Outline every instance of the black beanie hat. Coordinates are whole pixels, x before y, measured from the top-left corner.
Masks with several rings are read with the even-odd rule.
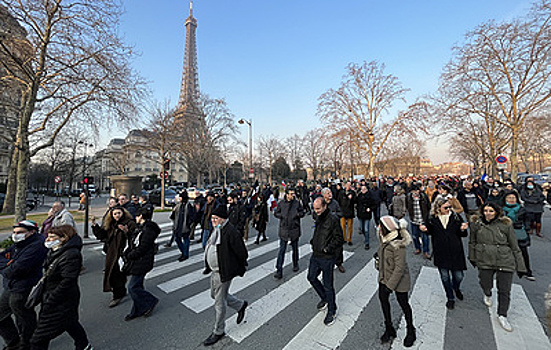
[[[214,209],[211,215],[214,215],[219,217],[223,219],[227,219],[228,217],[227,209],[225,205],[220,205]]]

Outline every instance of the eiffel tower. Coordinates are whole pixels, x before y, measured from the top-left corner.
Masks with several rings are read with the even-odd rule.
[[[179,117],[196,117],[200,115],[200,112],[198,106],[200,93],[199,92],[198,72],[197,59],[197,52],[196,35],[197,21],[193,16],[193,1],[190,1],[190,14],[185,21],[186,33],[183,73],[178,105]]]

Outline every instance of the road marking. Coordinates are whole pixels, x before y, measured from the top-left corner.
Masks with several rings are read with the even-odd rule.
[[[176,256],[181,254],[180,250],[176,247],[176,249],[174,249],[170,250],[170,251],[155,255],[155,262],[172,257]],[[202,250],[202,245],[200,244],[193,244],[195,245],[190,245],[190,249],[189,250],[190,254],[195,251],[198,250]]]
[[[234,294],[252,285],[275,272],[275,266],[274,261],[269,261],[249,271],[247,271],[244,278],[237,278],[233,280],[230,289],[231,289],[230,293]],[[197,313],[199,313],[214,305],[210,295],[210,289],[202,292],[180,302],[185,306]],[[304,244],[299,249],[299,259],[311,253],[311,244]],[[292,250],[286,253],[284,266],[291,264],[291,258]]]
[[[226,333],[235,341],[239,343],[245,339],[282,311],[312,287],[307,280],[307,276],[308,270],[305,270],[259,299],[249,305],[247,309],[246,316],[247,321],[239,325],[235,325],[236,314],[228,319],[226,329]],[[344,251],[344,262],[355,253]],[[315,305],[312,305],[312,309],[315,310]]]
[[[189,257],[188,259],[182,262],[177,261],[154,267],[146,276],[145,279],[150,279],[179,269],[199,262],[203,261],[204,257],[203,252]],[[277,248],[279,244],[279,240],[271,243],[249,251],[249,259],[259,256]],[[250,245],[254,243],[254,241],[251,241],[245,244]]]
[[[330,328],[324,325],[323,320],[326,316],[326,312],[318,312],[304,328],[286,345],[284,349],[299,349],[303,350],[312,349],[337,349],[346,337],[348,332],[354,325],[362,311],[373,297],[378,288],[378,272],[375,268],[372,259],[353,279],[349,281],[337,295],[337,318],[335,323]]]
[[[412,293],[409,300],[413,313],[417,339],[414,345],[416,349],[444,349],[444,342],[446,325],[447,309],[445,305],[447,301],[444,289],[441,283],[440,275],[437,268],[423,266],[418,276]],[[393,342],[391,349],[405,349],[403,346],[403,340],[406,334],[406,324],[405,319],[403,316],[398,332],[397,337]],[[392,307],[399,307],[397,304]]]
[[[493,299],[493,306],[489,310],[490,317],[495,339],[498,350],[519,350],[523,349],[538,350],[547,350],[551,349],[551,344],[543,329],[543,328],[525,293],[520,285],[513,284],[511,291],[511,301],[508,313],[507,318],[513,328],[513,332],[508,332],[501,328],[497,319],[497,290],[494,288]]]

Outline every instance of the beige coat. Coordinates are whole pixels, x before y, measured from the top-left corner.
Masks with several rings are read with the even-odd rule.
[[[378,255],[380,260],[379,265],[379,282],[384,284],[390,289],[397,292],[409,292],[411,281],[408,266],[406,260],[406,247],[413,242],[410,235],[406,230],[401,230],[402,239],[396,239],[386,243],[381,242],[378,251]]]

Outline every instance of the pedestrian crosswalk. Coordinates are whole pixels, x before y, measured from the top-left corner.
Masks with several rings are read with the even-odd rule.
[[[277,335],[286,339],[279,349],[344,349],[343,344],[366,317],[363,313],[372,303],[376,303],[376,312],[369,315],[377,326],[382,325],[382,316],[376,295],[378,290],[378,273],[372,260],[352,249],[344,252],[344,258],[347,263],[356,259],[365,259],[360,268],[344,274],[336,273],[335,278],[340,280],[342,287],[337,288],[337,321],[329,328],[322,323],[326,311],[318,312],[315,301],[305,306],[298,301],[310,292],[316,301],[317,296],[307,280],[307,263],[311,253],[311,246],[307,242],[299,246],[299,255],[301,270],[280,281],[274,281],[272,276],[275,271],[275,258],[279,245],[278,241],[269,241],[258,246],[249,241],[247,245],[249,252],[249,267],[244,277],[234,279],[229,291],[241,297],[256,286],[270,280],[270,289],[262,293],[252,293],[254,298],[250,299],[244,322],[236,325],[236,314],[231,315],[226,322],[226,333],[231,342],[243,345],[255,337],[277,317],[283,315],[292,315],[294,308],[304,308],[307,319],[294,333]],[[179,254],[177,247],[169,248],[156,255],[155,267],[146,277],[149,285],[153,285],[168,296],[178,296],[182,312],[190,312],[198,317],[208,310],[213,310],[213,303],[207,281],[209,276],[203,274],[203,250],[201,244],[193,244],[190,249],[190,258],[183,262],[170,260]],[[445,309],[446,298],[437,268],[422,265],[419,273],[413,282],[410,298],[417,334],[415,349],[441,350],[455,347],[447,343],[447,321],[458,313]],[[496,318],[496,299],[488,310],[486,323],[492,327],[487,330],[489,338],[492,333],[496,350],[551,349],[551,344],[521,285],[514,284],[511,293],[512,300],[508,317],[515,331],[507,332],[500,327]],[[392,349],[403,349],[402,341],[405,336],[405,321],[402,317],[397,337],[392,344]],[[291,265],[291,253],[290,248],[285,257],[285,269]],[[170,228],[165,226],[160,238],[168,237]],[[481,301],[477,301],[476,308],[485,308]],[[209,312],[203,317],[213,317]],[[393,308],[399,309],[395,302]]]

